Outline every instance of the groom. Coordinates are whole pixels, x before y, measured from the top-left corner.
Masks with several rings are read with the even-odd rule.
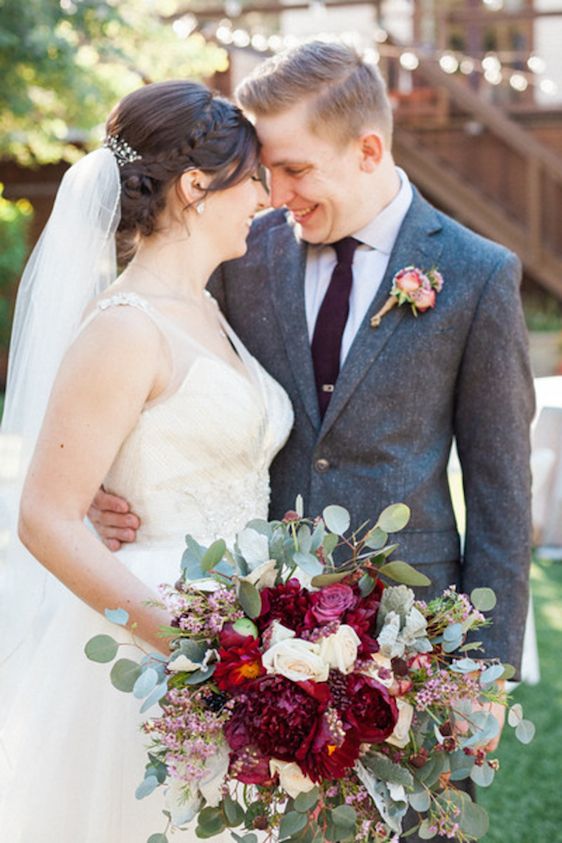
[[[347,45],[312,41],[265,63],[236,92],[244,109],[255,117],[264,164],[270,172],[272,210],[254,221],[245,257],[224,265],[210,284],[231,324],[252,353],[288,391],[295,409],[295,429],[271,468],[271,517],[281,517],[302,492],[306,513],[317,514],[330,502],[345,505],[357,526],[392,502],[404,501],[412,509],[411,523],[400,535],[400,556],[428,573],[436,592],[453,583],[468,593],[477,586],[491,586],[499,597],[492,628],[485,631],[487,652],[519,667],[527,607],[530,548],[529,424],[533,413],[533,393],[519,293],[520,265],[513,253],[467,230],[429,205],[392,161],[392,112],[379,72]],[[418,293],[419,312],[416,319],[409,305],[392,308],[374,328],[370,320],[387,301],[395,274],[409,266],[441,272],[444,282],[441,292]],[[453,436],[461,459],[467,511],[466,538],[462,554],[447,482],[447,465]],[[135,538],[120,531],[133,516],[91,515],[105,537]],[[114,498],[98,495],[97,510],[112,509]]]

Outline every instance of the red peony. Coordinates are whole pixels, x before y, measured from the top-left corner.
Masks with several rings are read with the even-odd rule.
[[[390,736],[398,720],[398,710],[396,702],[385,687],[370,677],[360,674],[350,674],[346,679],[347,705],[342,713],[344,724],[356,731],[361,743],[380,743]]]
[[[305,741],[297,753],[296,760],[304,773],[314,781],[320,781],[324,779],[336,779],[344,777],[353,766],[359,755],[360,747],[360,742],[357,734],[353,729],[349,729],[343,738],[334,736],[334,732],[330,729],[328,716],[324,715],[315,734],[310,736],[309,740]],[[334,709],[331,714],[335,714]]]
[[[219,652],[220,660],[216,666],[213,678],[220,690],[232,692],[238,691],[242,686],[256,679],[265,673],[262,663],[258,640],[251,636],[242,637],[230,631],[225,637],[233,641],[232,636],[237,636],[239,643],[229,647],[220,647]],[[221,644],[223,640],[221,635]]]
[[[261,755],[294,762],[298,749],[316,733],[330,699],[329,688],[323,683],[294,683],[284,677],[272,675],[263,677],[251,685],[235,703],[231,716],[225,727],[225,734],[232,749],[239,752],[243,746],[254,746]]]
[[[260,593],[262,602],[261,614],[255,622],[262,633],[274,620],[278,620],[286,627],[293,630],[299,635],[304,628],[304,618],[310,604],[310,593],[304,589],[296,578],[290,578],[287,583],[268,588],[262,589]]]
[[[335,583],[310,594],[310,606],[305,619],[306,628],[310,629],[336,621],[342,622],[342,617],[347,610],[355,606],[357,602],[357,598],[352,587],[341,583]]]

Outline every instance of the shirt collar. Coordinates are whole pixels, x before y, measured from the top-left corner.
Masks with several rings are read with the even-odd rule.
[[[413,198],[413,190],[407,174],[401,168],[397,167],[397,172],[400,178],[400,188],[397,194],[389,204],[381,211],[365,226],[352,235],[363,244],[375,249],[385,255],[390,256],[402,224]]]

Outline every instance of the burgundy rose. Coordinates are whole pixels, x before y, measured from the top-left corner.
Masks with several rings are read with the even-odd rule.
[[[382,582],[378,580],[372,592],[366,597],[360,597],[359,589],[355,586],[357,598],[356,605],[347,611],[343,617],[342,623],[349,625],[354,629],[361,641],[357,654],[361,657],[366,657],[378,651],[379,647],[374,637],[377,615],[384,588]]]
[[[356,730],[361,743],[380,743],[390,736],[398,720],[398,710],[396,702],[385,687],[370,677],[360,674],[350,674],[347,678],[347,689],[348,704],[343,714],[344,724],[349,726]]]
[[[296,578],[291,578],[287,583],[268,588],[262,589],[260,593],[262,604],[261,614],[255,621],[261,633],[275,620],[279,620],[286,627],[293,630],[299,635],[304,627],[304,618],[310,604],[310,593],[304,589]]]
[[[305,619],[306,627],[309,629],[336,621],[340,621],[347,610],[355,606],[357,599],[352,587],[341,583],[336,583],[325,587],[310,595],[310,606]]]

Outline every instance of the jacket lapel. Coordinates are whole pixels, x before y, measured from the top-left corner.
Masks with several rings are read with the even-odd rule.
[[[307,248],[305,243],[299,240],[294,226],[284,223],[278,228],[271,229],[268,236],[266,265],[272,276],[270,287],[272,291],[273,302],[291,369],[306,411],[316,430],[320,428],[320,418],[305,310],[304,288]]]
[[[403,318],[410,313],[408,305],[396,307],[384,316],[377,330],[370,327],[370,318],[383,306],[389,295],[393,277],[402,268],[412,264],[426,270],[436,265],[442,248],[438,238],[431,236],[441,229],[441,224],[435,211],[414,188],[414,198],[403,223],[391,254],[385,275],[378,290],[356,335],[337,381],[336,387],[323,420],[320,435],[324,436],[334,423],[369,368],[376,360]]]

